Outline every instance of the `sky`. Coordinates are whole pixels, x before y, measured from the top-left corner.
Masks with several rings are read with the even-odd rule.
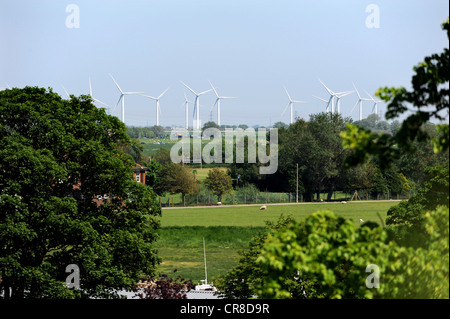
[[[353,82],[362,96],[368,98],[366,91],[373,96],[378,88],[388,86],[411,88],[412,68],[429,55],[440,52],[450,44],[440,24],[448,17],[449,5],[446,0],[425,1],[421,0],[320,0],[160,0],[156,1],[40,0],[0,0],[0,88],[29,86],[50,87],[66,99],[63,87],[73,95],[88,94],[90,77],[94,97],[110,106],[110,113],[121,118],[121,105],[116,105],[120,94],[110,76],[114,77],[123,91],[138,91],[155,97],[170,88],[161,99],[160,126],[185,126],[184,92],[190,101],[194,101],[194,95],[182,85],[181,80],[197,92],[211,89],[209,81],[216,87],[219,95],[237,97],[221,101],[221,124],[236,125],[240,124],[270,126],[279,121],[290,123],[289,110],[282,114],[289,101],[284,89],[288,90],[292,98],[307,102],[294,105],[294,115],[307,120],[311,114],[325,111],[326,104],[314,97],[330,98],[319,79],[334,92],[353,91]],[[131,126],[151,126],[156,124],[156,102],[140,95],[125,97],[125,124]],[[203,124],[211,119],[217,122],[217,108],[213,108],[216,97],[212,91],[200,97],[200,118]],[[355,92],[341,99],[341,112],[344,117],[359,118],[358,107],[351,111],[358,99]],[[373,103],[363,102],[363,119],[372,113]],[[386,105],[381,102],[378,107],[383,119]],[[189,104],[189,122],[192,126],[193,106]]]

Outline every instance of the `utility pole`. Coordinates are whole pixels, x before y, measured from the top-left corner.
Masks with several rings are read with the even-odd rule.
[[[296,180],[297,178],[296,183],[296,203],[298,203],[298,162],[296,166],[297,167],[296,170]]]

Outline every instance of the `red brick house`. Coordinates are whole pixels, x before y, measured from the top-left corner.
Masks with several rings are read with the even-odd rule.
[[[133,177],[138,183],[142,183],[145,184],[145,172],[149,169],[145,167],[137,163],[136,162],[136,166],[132,169],[134,170]]]

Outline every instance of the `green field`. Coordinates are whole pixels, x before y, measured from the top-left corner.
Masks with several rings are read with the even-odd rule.
[[[180,275],[197,283],[204,278],[204,271],[202,238],[205,237],[208,273],[208,280],[213,282],[215,277],[226,273],[237,263],[238,251],[246,248],[251,237],[259,231],[264,231],[265,221],[276,221],[281,214],[300,220],[318,210],[329,209],[339,216],[352,219],[356,225],[360,224],[359,220],[380,222],[377,212],[385,219],[387,211],[391,206],[398,204],[397,201],[374,201],[370,202],[353,202],[345,204],[337,203],[311,203],[284,205],[268,205],[266,210],[259,210],[260,206],[229,206],[163,209],[161,221],[160,238],[156,245],[163,262],[159,265],[158,271],[162,273],[169,273],[176,269]]]

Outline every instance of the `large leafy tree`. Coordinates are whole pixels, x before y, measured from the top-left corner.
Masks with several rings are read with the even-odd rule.
[[[221,201],[223,195],[232,192],[232,182],[231,177],[217,167],[213,167],[208,173],[207,177],[204,182],[208,187],[214,195],[218,196],[218,200]]]
[[[107,115],[104,109],[97,109],[88,96],[75,97],[65,100],[51,90],[35,87],[0,91],[0,290],[4,298],[32,298],[109,297],[116,296],[116,291],[134,285],[142,274],[152,275],[158,260],[157,253],[152,244],[157,238],[155,231],[159,224],[158,217],[161,212],[152,189],[132,180],[134,160],[122,151],[124,145],[131,145],[125,126],[115,117]],[[69,264],[78,265],[80,272],[80,289],[69,289],[65,283],[67,277],[66,268]],[[100,205],[94,200],[99,195],[107,195],[108,199]]]

